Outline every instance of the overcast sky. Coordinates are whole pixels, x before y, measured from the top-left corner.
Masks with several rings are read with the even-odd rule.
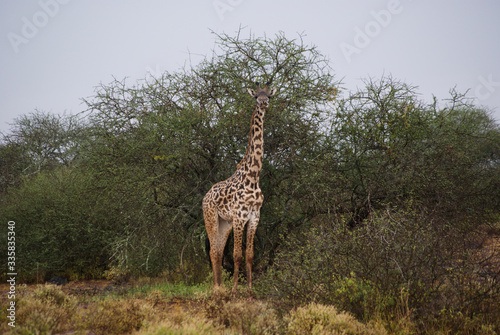
[[[128,77],[131,84],[147,74],[178,70],[190,60],[195,63],[211,53],[215,40],[211,31],[232,34],[241,26],[256,36],[272,36],[281,31],[290,39],[304,32],[306,43],[316,45],[321,52],[329,58],[337,79],[342,79],[345,88],[352,90],[362,85],[361,79],[386,74],[418,87],[423,99],[430,102],[433,94],[439,99],[447,99],[449,90],[454,87],[463,92],[469,89],[469,96],[477,98],[477,103],[492,109],[495,119],[500,120],[500,0],[384,0],[380,1],[342,0],[273,1],[245,0],[164,1],[158,0],[126,1],[68,0],[0,0],[0,131],[7,131],[14,118],[38,109],[46,112],[74,114],[84,109],[81,99],[92,95],[97,85]]]

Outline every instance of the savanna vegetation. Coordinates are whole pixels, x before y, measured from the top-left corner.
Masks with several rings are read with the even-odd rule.
[[[343,90],[328,60],[313,46],[306,45],[301,38],[291,40],[281,34],[271,38],[215,35],[217,43],[213,55],[193,67],[132,83],[125,79],[98,86],[93,96],[85,99],[86,110],[78,115],[58,115],[37,110],[14,120],[10,132],[3,134],[0,143],[0,221],[16,221],[16,263],[19,282],[42,283],[57,275],[73,281],[99,279],[118,274],[144,282],[144,278],[165,283],[158,288],[131,286],[117,296],[103,293],[91,299],[55,288],[40,286],[19,298],[19,320],[27,320],[28,330],[50,320],[46,333],[88,330],[103,333],[141,331],[153,333],[350,333],[441,333],[492,334],[500,332],[500,128],[488,111],[452,88],[448,100],[421,101],[417,88],[390,77],[368,80],[356,93]],[[256,81],[269,82],[278,89],[265,119],[265,152],[260,184],[265,197],[255,243],[255,287],[252,301],[223,292],[211,293],[201,201],[211,185],[230,176],[245,153],[254,101],[245,91]],[[117,313],[127,319],[110,324],[126,324],[124,328],[108,330],[108,318],[88,318],[92,315],[108,315],[111,321]],[[228,247],[225,268],[231,271],[231,251]],[[184,287],[190,293],[177,293],[177,287]],[[6,245],[6,233],[1,236],[2,245]],[[57,313],[65,314],[59,323]],[[5,256],[0,263],[6,269]]]

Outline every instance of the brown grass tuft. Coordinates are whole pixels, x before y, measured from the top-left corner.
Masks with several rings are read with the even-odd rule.
[[[79,323],[83,330],[91,330],[97,334],[121,334],[128,333],[140,329],[146,316],[145,309],[145,305],[141,306],[136,300],[130,299],[122,299],[118,300],[110,299],[105,299],[89,305],[87,309]]]
[[[314,303],[311,303],[306,306],[295,309],[285,318],[288,323],[287,325],[286,334],[330,334],[369,335],[388,334],[381,326],[367,325],[361,323],[348,313],[341,313],[337,312],[336,308],[332,306],[328,306]]]
[[[276,311],[270,307],[266,302],[256,301],[240,300],[242,301],[231,301],[224,305],[221,316],[223,323],[228,325],[232,329],[242,334],[274,334],[278,333],[279,327],[279,323]]]
[[[198,334],[215,335],[224,333],[224,328],[221,326],[208,319],[202,314],[196,312],[186,311],[180,309],[176,309],[165,315],[162,321],[145,326],[139,331],[133,334],[152,334],[159,335],[163,334],[176,335],[193,335]]]
[[[60,287],[52,285],[38,285],[31,293],[25,292],[17,302],[16,323],[15,333],[23,333],[30,334],[34,333],[39,334],[61,333],[71,329],[69,320],[73,318],[75,311],[77,300],[63,292]]]

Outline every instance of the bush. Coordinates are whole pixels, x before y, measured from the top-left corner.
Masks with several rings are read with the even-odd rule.
[[[87,330],[91,330],[98,334],[119,334],[130,333],[141,328],[146,317],[145,307],[133,300],[118,300],[106,299],[91,305],[87,311],[87,315],[82,317],[83,319],[79,326],[83,329]]]
[[[202,315],[195,314],[187,312],[177,311],[172,314],[174,315],[169,315],[166,319],[158,323],[145,328],[144,330],[141,330],[140,334],[162,335],[166,334],[171,335],[198,335],[196,334],[216,335],[224,333],[224,327],[216,325],[211,321],[207,319]]]
[[[279,325],[277,315],[275,310],[269,307],[267,303],[258,301],[230,301],[224,305],[222,312],[221,319],[222,323],[242,334],[274,334],[278,333]]]
[[[465,233],[458,227],[432,221],[432,214],[415,210],[410,207],[396,212],[391,210],[380,213],[374,212],[364,224],[352,231],[342,221],[333,226],[324,222],[289,242],[289,247],[278,256],[273,267],[259,282],[259,289],[265,296],[273,296],[285,308],[313,302],[333,305],[352,314],[357,318],[365,321],[382,318],[386,324],[393,324],[390,315],[404,317],[410,310],[413,320],[425,323],[439,316],[443,311],[448,310],[480,323],[490,323],[495,327],[499,326],[496,320],[500,310],[496,302],[500,297],[500,283],[494,279],[499,277],[499,268],[493,269],[492,264],[474,257],[476,250],[468,248],[479,240],[477,235],[470,232]],[[457,330],[465,329],[466,324],[456,324]]]
[[[336,308],[332,306],[328,306],[314,303],[311,303],[305,306],[297,308],[290,312],[286,319],[287,323],[286,334],[349,334],[353,335],[358,334],[387,334],[383,327],[363,324],[358,321],[352,316],[347,313],[341,313],[337,312]]]
[[[61,291],[60,287],[52,285],[39,285],[31,294],[25,291],[23,292],[22,297],[18,300],[16,314],[16,326],[14,333],[24,334],[28,333],[32,334],[36,333],[41,334],[64,333],[71,329],[71,321],[75,313],[75,309],[77,300]]]
[[[54,275],[58,275],[73,280],[80,278],[98,278],[106,268],[110,252],[109,243],[120,232],[120,224],[113,216],[114,208],[102,202],[92,194],[92,176],[78,169],[63,168],[39,173],[17,189],[10,190],[8,196],[0,210],[0,215],[3,219],[15,221],[16,245],[16,266],[19,273],[19,279],[28,282],[44,282]]]

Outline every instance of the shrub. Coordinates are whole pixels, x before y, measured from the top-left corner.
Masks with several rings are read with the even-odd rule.
[[[71,280],[99,277],[106,268],[109,257],[109,243],[120,231],[118,221],[112,215],[116,209],[98,201],[92,191],[93,176],[78,169],[63,168],[40,173],[17,189],[12,190],[0,209],[0,217],[16,222],[16,253],[23,256],[17,258],[16,265],[19,269],[19,280],[27,282],[44,281],[55,275],[63,276]]]
[[[290,313],[286,318],[287,323],[286,334],[348,334],[353,335],[357,334],[370,335],[387,334],[383,327],[374,325],[366,325],[359,322],[351,315],[345,312],[339,313],[335,307],[313,303],[308,304],[308,305],[294,309]]]
[[[75,313],[75,308],[77,304],[77,300],[73,297],[69,296],[62,291],[60,287],[52,285],[38,285],[31,294],[23,290],[22,295],[17,304],[16,325],[14,332],[19,334],[28,333],[46,334],[57,333],[62,333],[72,329],[72,319]]]
[[[497,280],[500,269],[491,264],[492,256],[498,253],[491,250],[491,255],[478,257],[478,251],[469,247],[478,243],[478,233],[443,223],[434,221],[431,214],[408,207],[398,211],[388,210],[381,213],[376,212],[361,226],[352,231],[340,222],[336,225],[328,225],[324,222],[316,228],[297,236],[278,257],[273,267],[259,282],[258,290],[265,295],[274,297],[285,308],[314,302],[333,305],[352,314],[357,318],[364,321],[381,319],[387,324],[394,324],[393,316],[410,314],[417,327],[441,319],[440,314],[447,309],[453,315],[463,315],[463,319],[455,317],[456,322],[452,328],[457,332],[468,328],[471,322],[498,327],[499,306],[496,302],[500,297],[500,284]]]
[[[106,299],[90,305],[80,323],[80,328],[87,330],[91,330],[98,334],[119,334],[128,333],[141,328],[146,317],[146,313],[143,306],[134,300],[128,299],[112,300],[114,299]]]
[[[231,329],[243,334],[276,334],[279,328],[279,324],[275,310],[269,307],[268,303],[257,301],[230,301],[224,305],[222,312],[221,319],[222,323],[228,325]]]
[[[211,321],[207,319],[202,315],[189,313],[176,314],[175,318],[169,317],[161,322],[141,330],[140,334],[161,335],[196,335],[200,334],[213,335],[223,334],[224,330],[222,326],[217,326]]]

